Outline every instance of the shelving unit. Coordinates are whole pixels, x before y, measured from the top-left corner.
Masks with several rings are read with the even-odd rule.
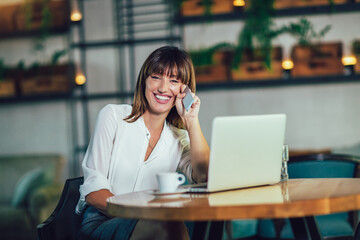
[[[333,83],[356,82],[360,81],[360,73],[355,73],[352,75],[334,75],[310,77],[292,77],[289,79],[265,79],[259,80],[239,81],[233,81],[229,79],[219,79],[216,82],[212,80],[213,83],[197,83],[197,90],[202,91],[214,90],[219,88],[224,89],[270,87],[279,87],[292,85],[325,84]],[[274,18],[278,18],[300,16],[323,15],[347,13],[360,12],[360,2],[356,2],[350,0],[343,4],[298,7],[282,9],[278,9],[274,11]],[[183,28],[189,25],[199,25],[220,22],[227,23],[225,22],[243,21],[246,16],[244,10],[239,11],[239,9],[230,13],[209,15],[184,16],[178,15],[173,20]]]
[[[229,82],[202,83],[197,85],[197,92],[201,92],[221,90],[260,88],[274,88],[291,86],[323,84],[336,84],[343,83],[360,82],[360,74],[348,75],[350,76],[338,75],[334,75],[314,77],[309,77],[285,79],[271,79],[261,80]],[[125,92],[102,93],[96,94],[90,94],[75,96],[67,94],[37,96],[5,98],[0,99],[0,104],[5,104],[20,103],[31,102],[54,101],[59,101],[68,100],[81,101],[85,100],[88,101],[106,99],[131,99],[133,96],[133,91],[129,91]]]

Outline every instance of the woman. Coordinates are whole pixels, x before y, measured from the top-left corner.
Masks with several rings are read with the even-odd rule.
[[[186,52],[175,47],[167,46],[158,49],[151,53],[144,63],[140,71],[136,86],[133,105],[107,105],[100,111],[92,138],[82,164],[84,175],[84,184],[80,186],[80,198],[76,211],[84,216],[80,235],[82,239],[141,239],[145,236],[154,236],[158,239],[166,238],[169,233],[172,239],[176,236],[184,237],[184,225],[178,225],[171,223],[152,221],[143,221],[106,217],[106,199],[111,196],[130,192],[157,188],[156,173],[182,171],[190,182],[203,182],[207,180],[207,174],[209,155],[209,148],[201,130],[198,118],[200,100],[195,94],[195,77],[192,62],[189,56]],[[185,86],[189,86],[195,101],[187,112],[182,103]]]

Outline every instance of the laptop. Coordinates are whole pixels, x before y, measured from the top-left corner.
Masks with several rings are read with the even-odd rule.
[[[217,117],[213,120],[208,175],[208,182],[204,184],[194,184],[189,188],[189,192],[213,192],[264,185],[275,184],[279,182],[281,178],[282,156],[282,151],[284,142],[286,123],[286,114],[272,114],[269,115],[235,116]]]

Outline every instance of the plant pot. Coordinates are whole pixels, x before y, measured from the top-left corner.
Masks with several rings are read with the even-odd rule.
[[[65,65],[41,66],[36,69],[28,70],[25,75],[25,77],[21,80],[20,85],[21,94],[24,96],[39,95],[47,95],[56,93],[63,94],[70,93],[74,85],[75,67],[71,64],[67,64]]]
[[[205,7],[203,1],[204,0],[186,0],[182,3],[181,10],[181,15],[184,16],[201,16],[205,14]],[[210,10],[211,14],[221,14],[233,12],[234,8],[232,0],[212,0]]]
[[[291,70],[292,76],[296,77],[303,76],[313,76],[330,75],[334,75],[343,74],[344,70],[344,67],[341,61],[342,55],[342,45],[339,41],[334,43],[328,43],[316,44],[312,46],[300,46],[298,45],[293,47],[291,54],[292,59],[295,67]]]
[[[15,83],[14,80],[10,79],[4,79],[0,80],[0,98],[15,97],[16,93]]]
[[[264,63],[264,59],[257,54],[260,51],[256,50],[253,54],[249,51],[245,51],[243,56],[242,61],[238,66],[238,68],[231,71],[232,81],[246,81],[257,80],[274,79],[278,79],[282,77],[282,47],[275,47],[272,49],[271,60],[271,66],[269,70]]]
[[[213,60],[214,64],[210,65],[200,66],[195,66],[195,70],[196,82],[199,83],[221,82],[224,82],[229,81],[230,77],[230,55],[229,51],[223,50],[221,50],[214,53]]]
[[[356,57],[357,61],[356,66],[355,64],[354,69],[356,73],[360,73],[360,40],[355,40],[353,44],[353,50],[352,50],[355,57]]]

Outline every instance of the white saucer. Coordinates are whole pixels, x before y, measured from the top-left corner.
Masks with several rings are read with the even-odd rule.
[[[159,192],[159,190],[153,190],[149,191],[149,193],[157,197],[171,197],[184,193],[188,191],[188,189],[184,188],[180,188],[175,191],[173,192]]]

